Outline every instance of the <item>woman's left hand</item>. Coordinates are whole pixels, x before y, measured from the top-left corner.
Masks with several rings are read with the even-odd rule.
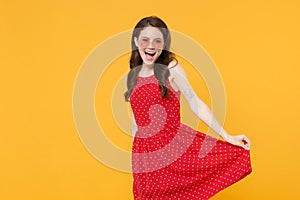
[[[250,150],[250,141],[246,136],[242,134],[243,135],[230,136],[226,136],[228,137],[224,138],[225,141],[230,143],[234,145],[236,145],[242,147],[247,150]]]

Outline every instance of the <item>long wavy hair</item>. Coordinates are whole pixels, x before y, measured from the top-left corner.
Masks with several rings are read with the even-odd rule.
[[[151,17],[146,17],[140,20],[135,27],[131,39],[131,45],[132,51],[130,61],[130,70],[127,77],[127,86],[128,90],[124,93],[125,99],[128,102],[133,89],[137,82],[139,73],[142,67],[143,61],[139,53],[137,46],[135,45],[134,38],[139,38],[140,32],[146,27],[150,26],[158,28],[161,32],[163,36],[164,43],[164,47],[160,55],[157,59],[154,64],[154,74],[159,83],[160,93],[161,98],[168,98],[170,97],[168,88],[166,82],[170,74],[168,67],[169,63],[174,60],[178,63],[174,53],[169,51],[170,47],[171,40],[170,33],[167,26],[164,21],[159,18],[155,16],[149,16]]]

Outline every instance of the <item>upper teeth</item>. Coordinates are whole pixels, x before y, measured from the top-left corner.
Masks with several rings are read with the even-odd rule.
[[[144,52],[150,54],[155,54],[155,52]]]

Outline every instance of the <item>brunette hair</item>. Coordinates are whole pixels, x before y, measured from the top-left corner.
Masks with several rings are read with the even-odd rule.
[[[163,36],[164,42],[164,47],[160,55],[157,59],[154,64],[154,75],[158,81],[161,94],[160,96],[163,98],[168,98],[170,97],[168,88],[166,82],[170,74],[168,67],[169,63],[175,59],[177,63],[174,53],[169,51],[170,47],[171,40],[170,33],[167,26],[164,21],[159,18],[155,16],[149,16],[151,17],[146,17],[140,20],[135,27],[131,39],[131,47],[132,49],[130,61],[130,70],[127,77],[127,86],[128,90],[124,93],[125,99],[128,102],[133,89],[136,84],[138,79],[138,75],[142,67],[143,61],[135,44],[134,39],[135,37],[138,38],[143,28],[150,26],[158,28],[161,32]]]

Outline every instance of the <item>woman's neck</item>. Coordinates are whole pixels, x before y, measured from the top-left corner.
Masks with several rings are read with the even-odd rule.
[[[152,70],[154,66],[154,63],[150,65],[148,65],[144,63],[142,64],[142,68],[149,69],[151,69]]]
[[[146,73],[152,73],[154,68],[154,64],[150,65],[147,65],[143,64],[142,67],[141,71],[145,72]]]
[[[140,75],[147,76],[152,75],[154,72],[154,65],[147,65],[143,64],[140,72]]]

